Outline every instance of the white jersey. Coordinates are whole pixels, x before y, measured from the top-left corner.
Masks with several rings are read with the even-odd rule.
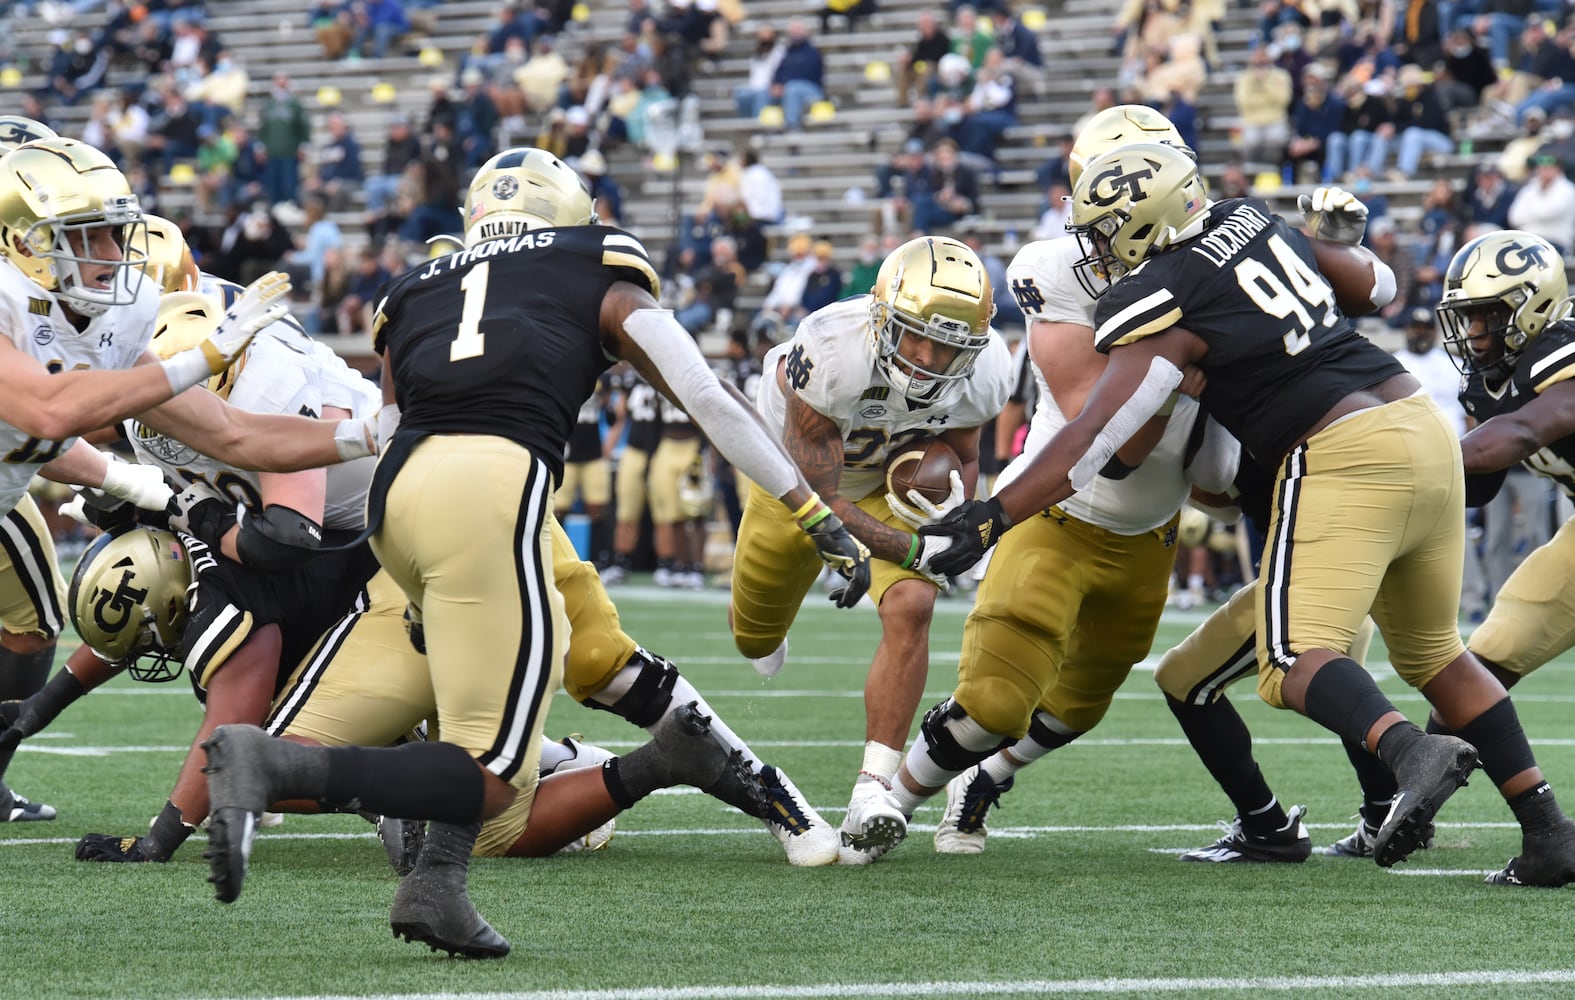
[[[378,388],[348,366],[332,350],[304,334],[292,320],[280,320],[259,333],[247,349],[244,363],[227,399],[230,405],[249,412],[319,417],[326,405],[344,408],[358,419],[376,414],[382,403]],[[171,481],[204,486],[217,497],[246,506],[250,512],[261,513],[262,501],[259,473],[235,468],[202,454],[174,439],[159,434],[133,420],[126,421],[127,433],[140,462],[161,467]],[[376,462],[372,456],[328,467],[323,527],[331,529],[358,530],[363,526],[366,494]]]
[[[1060,502],[1059,507],[1072,517],[1123,535],[1139,534],[1161,526],[1177,513],[1191,491],[1184,470],[1187,443],[1200,408],[1195,400],[1181,396],[1159,442],[1139,467],[1120,481],[1097,476],[1089,487]],[[1080,324],[1092,329],[1096,301],[1085,292],[1073,271],[1073,264],[1084,255],[1076,237],[1068,236],[1024,245],[1007,268],[1008,281],[1030,324],[1035,320]],[[1039,363],[1048,359],[1035,359],[1033,370],[1039,393],[1023,452],[996,482],[997,493],[1068,422],[1049,390]]]
[[[808,315],[800,323],[793,339],[772,349],[765,359],[756,406],[779,441],[784,435],[787,402],[776,372],[782,367],[788,386],[808,405],[837,424],[844,442],[844,465],[839,492],[855,501],[885,489],[884,470],[889,457],[916,439],[936,436],[944,431],[981,426],[1001,412],[1014,386],[1016,373],[1007,345],[992,329],[989,344],[977,356],[973,374],[934,405],[913,405],[893,390],[878,366],[875,345],[868,329],[869,295],[837,302]]]
[[[1449,418],[1456,431],[1457,437],[1464,436],[1466,415],[1459,402],[1463,381],[1461,373],[1444,348],[1435,344],[1429,351],[1420,355],[1405,347],[1393,354],[1421,384],[1423,388]]]
[[[70,323],[54,295],[39,286],[8,262],[0,264],[0,324],[15,347],[54,372],[85,369],[120,370],[131,369],[146,350],[152,335],[160,291],[154,282],[142,279],[135,300],[94,318],[80,332]],[[76,441],[75,437],[57,441],[40,441],[7,424],[0,424],[0,514],[9,513],[25,494],[38,468],[57,457]],[[140,275],[121,269],[118,280],[125,282]]]

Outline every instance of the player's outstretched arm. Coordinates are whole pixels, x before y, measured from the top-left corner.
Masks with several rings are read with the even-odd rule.
[[[79,439],[57,458],[39,469],[39,474],[51,481],[93,489],[146,510],[163,511],[174,493],[165,482],[161,471],[155,467],[126,463]]]
[[[1460,440],[1467,475],[1498,472],[1514,466],[1550,444],[1575,433],[1575,380],[1557,382],[1519,409],[1493,417],[1481,423]]]

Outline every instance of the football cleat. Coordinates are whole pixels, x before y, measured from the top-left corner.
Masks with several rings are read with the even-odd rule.
[[[1456,737],[1426,733],[1423,741],[1396,763],[1394,770],[1399,789],[1374,842],[1373,858],[1380,867],[1389,867],[1405,859],[1431,836],[1434,816],[1453,793],[1466,785],[1470,774],[1478,765],[1477,752],[1470,744]]]
[[[906,836],[907,820],[892,791],[881,782],[865,778],[856,781],[840,833],[843,846],[870,853],[872,861],[899,845]]]
[[[559,848],[554,854],[567,854],[599,851],[609,844],[616,830],[616,817]]]
[[[1359,820],[1357,827],[1350,835],[1328,846],[1318,849],[1318,853],[1328,857],[1361,858],[1371,858],[1377,835],[1377,828],[1369,825],[1364,821]],[[1432,824],[1427,824],[1420,848],[1427,849],[1433,848],[1435,831]]]
[[[390,924],[394,937],[427,944],[431,949],[476,959],[502,958],[510,952],[510,943],[491,927],[469,900],[466,883],[470,854],[482,824],[478,821],[464,826],[433,822],[416,869],[399,883],[390,912]]]
[[[1487,884],[1557,888],[1575,881],[1575,822],[1565,819],[1549,836],[1536,836],[1523,832],[1523,846],[1521,854],[1511,859],[1503,870],[1491,874],[1484,879]]]
[[[599,571],[600,579],[604,586],[614,586],[626,582],[628,575],[627,570],[621,566],[614,564]]]
[[[583,736],[579,733],[572,733],[557,742],[569,750],[571,755],[568,759],[561,761],[550,769],[540,772],[543,777],[553,774],[591,767],[599,767],[607,760],[617,755],[610,750],[583,742]]]
[[[768,678],[776,676],[785,664],[788,648],[788,642],[784,639],[780,645],[765,657],[751,658],[750,663],[761,676]]]
[[[56,808],[42,803],[34,803],[0,783],[0,822],[22,822],[55,820],[57,814]]]
[[[245,725],[218,726],[202,746],[207,754],[207,764],[202,771],[207,774],[210,797],[209,849],[204,856],[210,863],[209,881],[215,886],[215,897],[222,902],[232,902],[240,896],[261,815],[274,798],[270,783],[270,760],[279,743],[258,727]]]
[[[426,825],[424,821],[402,819],[380,815],[374,819],[378,836],[392,867],[403,878],[414,869],[416,861],[425,840]]]
[[[768,809],[762,820],[767,828],[781,843],[790,864],[797,867],[812,867],[837,863],[841,844],[840,834],[811,807],[785,773],[773,766],[767,765],[760,770],[758,781],[764,792]]]
[[[1311,839],[1303,822],[1307,807],[1298,805],[1287,811],[1287,823],[1279,829],[1267,835],[1249,833],[1243,828],[1239,815],[1230,822],[1220,824],[1226,833],[1211,845],[1186,852],[1179,856],[1182,861],[1218,863],[1301,863],[1310,856],[1312,849]]]
[[[985,821],[990,809],[998,803],[1001,796],[1012,788],[1015,779],[1010,777],[998,784],[982,767],[975,765],[950,780],[946,787],[946,808],[934,836],[934,848],[937,853],[970,855],[982,853],[985,848],[988,832]]]

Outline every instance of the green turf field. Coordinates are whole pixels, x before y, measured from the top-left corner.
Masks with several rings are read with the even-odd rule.
[[[697,792],[656,795],[626,814],[606,851],[539,861],[481,860],[472,870],[471,895],[515,950],[501,963],[462,963],[392,939],[385,918],[397,882],[366,822],[351,817],[294,817],[260,836],[243,897],[227,907],[210,896],[200,832],[167,866],[92,866],[72,860],[72,843],[84,832],[139,834],[163,803],[198,716],[186,686],[119,683],[72,706],[51,731],[24,745],[8,775],[15,789],[60,809],[56,822],[0,826],[0,997],[166,997],[465,996],[704,998],[1102,995],[1527,997],[1575,995],[1574,892],[1485,887],[1480,880],[1519,848],[1508,810],[1480,774],[1442,813],[1437,847],[1388,872],[1369,863],[1316,858],[1299,867],[1183,865],[1173,853],[1211,841],[1231,809],[1192,755],[1153,685],[1150,665],[1133,673],[1100,730],[1025,773],[993,818],[991,844],[981,857],[939,857],[929,842],[940,805],[918,812],[907,843],[871,868],[792,869],[763,828]],[[839,823],[861,752],[863,676],[879,625],[871,608],[839,613],[815,597],[796,624],[788,667],[767,682],[731,653],[721,593],[671,595],[635,586],[614,591],[631,635],[674,660],[764,758],[782,765],[826,818]],[[1300,717],[1262,707],[1249,686],[1232,692],[1259,741],[1258,752],[1271,783],[1286,803],[1306,803],[1316,845],[1348,834],[1357,799],[1347,763],[1335,740]],[[1575,748],[1567,722],[1575,691],[1575,661],[1564,657],[1522,685],[1517,703],[1540,760],[1569,808],[1575,808]],[[582,709],[560,694],[547,730],[628,749],[644,736],[613,716]],[[966,602],[947,600],[936,611],[927,707],[951,689]],[[1376,643],[1373,668],[1399,708],[1421,721],[1425,706],[1390,672]],[[1202,615],[1167,617],[1155,653],[1182,638]]]

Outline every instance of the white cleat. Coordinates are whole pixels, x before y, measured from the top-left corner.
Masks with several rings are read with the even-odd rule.
[[[606,847],[614,835],[616,824],[616,817],[560,848],[553,854],[562,855],[583,852],[591,852],[598,851]]]
[[[757,658],[751,658],[750,661],[757,673],[766,678],[771,678],[777,675],[785,664],[788,650],[788,643],[786,639],[772,652],[765,657]]]
[[[557,742],[571,751],[571,757],[560,762],[549,770],[543,770],[542,776],[592,767],[597,767],[616,755],[611,751],[595,745],[584,743],[581,734],[573,733]]]
[[[1013,784],[1012,777],[999,785],[977,764],[955,777],[946,785],[946,809],[934,835],[934,848],[938,854],[980,855],[985,849],[988,833],[985,821],[989,811]]]
[[[907,833],[907,819],[891,790],[879,782],[862,778],[855,783],[849,806],[840,831],[843,846],[871,855],[868,861],[851,859],[845,863],[864,864],[879,858],[902,842]]]
[[[765,794],[768,812],[763,821],[767,828],[781,843],[790,864],[797,867],[815,867],[837,863],[841,846],[840,832],[828,824],[807,802],[785,773],[772,765],[762,767],[758,777]]]

